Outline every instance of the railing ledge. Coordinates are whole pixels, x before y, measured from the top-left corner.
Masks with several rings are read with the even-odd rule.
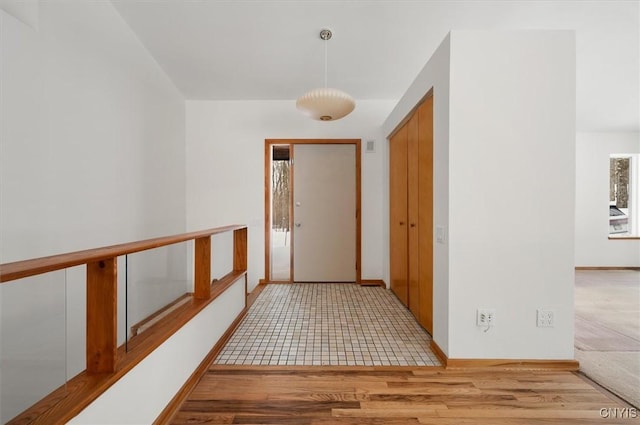
[[[155,248],[213,235],[248,228],[244,225],[230,225],[205,230],[161,237],[85,250],[32,259],[0,264],[0,283],[6,282],[89,263],[94,262]]]

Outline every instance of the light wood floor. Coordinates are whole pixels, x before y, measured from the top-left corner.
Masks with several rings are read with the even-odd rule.
[[[442,425],[479,424],[502,425],[640,423],[640,419],[631,419],[632,413],[623,405],[579,375],[569,372],[530,370],[446,370],[440,367],[413,368],[409,367],[353,367],[241,366],[215,365],[210,367],[170,423],[177,424],[213,423],[220,424],[434,424]],[[601,409],[610,414],[617,412],[618,418],[602,418]]]

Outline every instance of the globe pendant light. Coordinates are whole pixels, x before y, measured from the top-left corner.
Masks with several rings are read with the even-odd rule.
[[[355,100],[348,94],[340,90],[332,88],[327,88],[327,47],[326,43],[332,36],[332,32],[327,29],[323,29],[320,33],[320,38],[325,41],[325,84],[324,88],[318,88],[310,91],[297,99],[296,104],[297,109],[314,120],[331,121],[342,118],[352,112],[355,107]]]

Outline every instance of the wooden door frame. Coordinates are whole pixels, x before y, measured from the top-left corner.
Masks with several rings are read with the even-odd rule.
[[[269,283],[292,283],[293,271],[293,249],[294,239],[293,237],[290,245],[291,249],[290,272],[289,281],[272,281],[270,277],[271,273],[270,267],[271,253],[270,255],[271,215],[271,153],[273,145],[289,145],[291,158],[293,158],[293,146],[309,144],[328,145],[350,144],[355,146],[356,195],[355,193],[356,204],[356,284],[362,284],[361,273],[361,139],[265,139],[264,172],[264,196],[265,202],[264,206],[265,220],[264,228],[265,244],[265,277],[262,282]],[[293,194],[294,186],[294,169],[290,170],[290,193]],[[293,196],[290,196],[290,211],[293,211]],[[290,221],[293,216],[290,213]]]

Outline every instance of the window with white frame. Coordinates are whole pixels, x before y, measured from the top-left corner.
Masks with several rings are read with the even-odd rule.
[[[638,195],[639,179],[639,154],[612,154],[609,159],[610,160],[609,203],[609,235],[619,237],[639,235],[638,218],[640,196]]]

